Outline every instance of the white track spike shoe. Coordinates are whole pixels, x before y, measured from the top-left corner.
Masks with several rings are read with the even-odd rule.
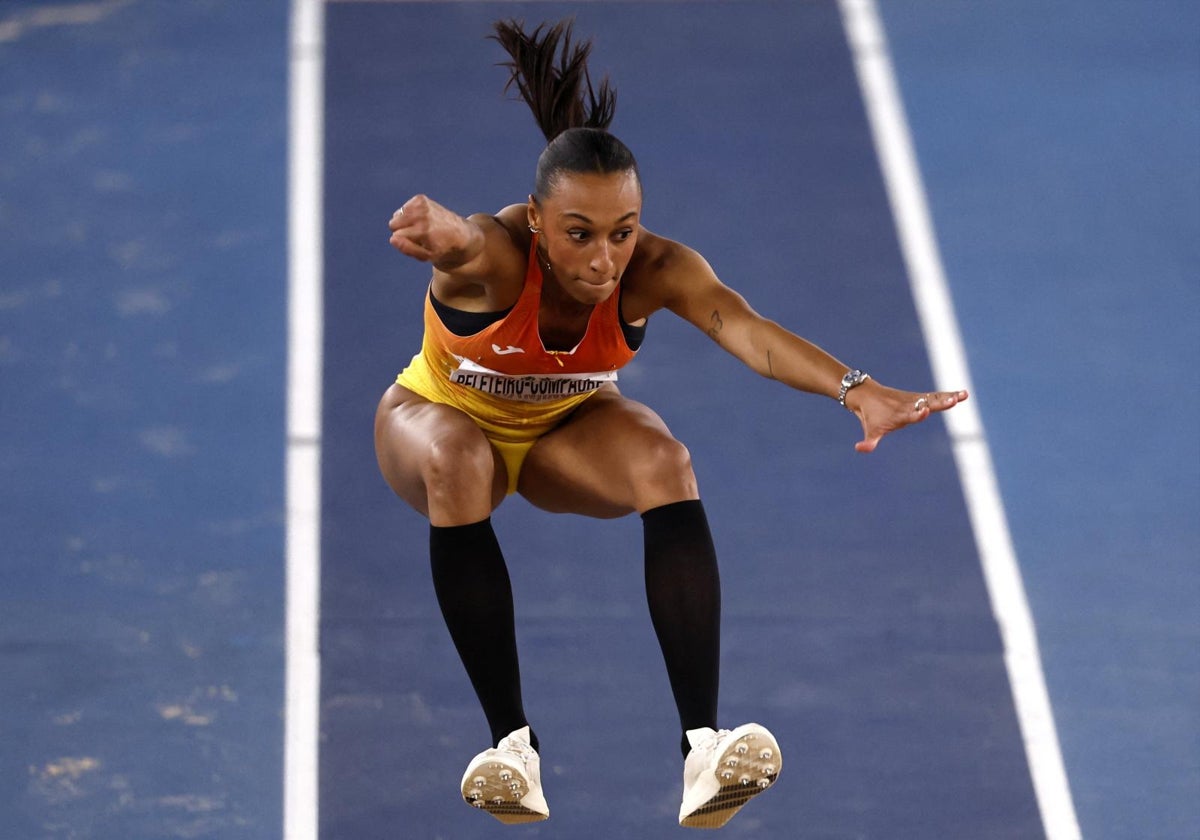
[[[686,733],[691,748],[685,761],[683,798],[679,816],[680,826],[717,829],[723,826],[753,797],[764,791],[773,784],[782,767],[782,757],[776,740],[770,732],[759,724],[749,723],[732,730],[715,731],[709,728],[690,730]]]
[[[461,783],[461,792],[466,803],[487,812],[505,825],[540,821],[549,818],[549,809],[542,792],[540,781],[540,758],[530,743],[530,728],[526,726],[511,733],[500,741],[498,746],[481,752],[469,763]]]

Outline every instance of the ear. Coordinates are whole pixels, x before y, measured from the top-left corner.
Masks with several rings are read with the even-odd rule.
[[[541,214],[539,205],[535,197],[532,194],[528,196],[527,205],[527,221],[529,226],[532,231],[540,232],[542,227],[541,222]]]

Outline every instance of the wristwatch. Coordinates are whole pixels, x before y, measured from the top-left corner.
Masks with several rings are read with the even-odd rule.
[[[851,369],[843,376],[838,396],[838,402],[844,407],[846,407],[845,400],[847,393],[853,388],[870,379],[870,375],[863,372],[857,369]]]

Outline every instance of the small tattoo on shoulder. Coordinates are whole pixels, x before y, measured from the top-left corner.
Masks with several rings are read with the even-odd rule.
[[[710,338],[716,341],[723,326],[723,322],[720,315],[719,310],[714,310],[710,318],[710,326],[707,332]]]

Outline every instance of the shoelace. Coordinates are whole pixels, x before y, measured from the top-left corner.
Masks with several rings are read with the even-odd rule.
[[[714,751],[720,740],[731,733],[731,730],[722,730],[714,731],[713,735],[705,736],[695,748],[696,749]]]
[[[531,746],[513,738],[505,737],[499,743],[498,748],[505,751],[517,754],[526,764],[532,759],[537,757],[537,753]]]

